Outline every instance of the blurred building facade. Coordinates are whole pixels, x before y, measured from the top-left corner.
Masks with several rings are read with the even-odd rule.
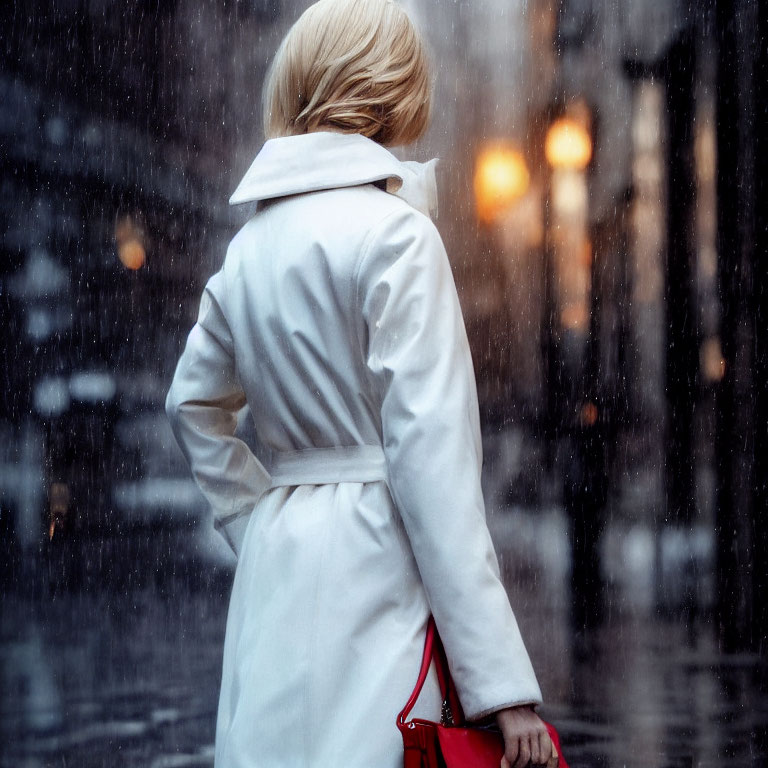
[[[0,217],[3,250],[0,273],[5,358],[1,422],[0,492],[3,534],[16,558],[26,562],[50,551],[60,539],[68,547],[84,537],[200,517],[205,507],[189,482],[165,421],[163,403],[176,360],[195,315],[201,287],[220,262],[238,221],[226,205],[234,173],[246,166],[260,142],[259,93],[267,62],[277,42],[280,5],[272,2],[140,2],[127,9],[109,2],[6,3],[0,12],[5,30],[0,80],[3,108],[1,131],[3,172]]]

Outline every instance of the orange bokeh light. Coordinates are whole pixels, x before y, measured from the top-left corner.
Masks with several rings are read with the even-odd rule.
[[[144,247],[138,239],[133,238],[118,245],[118,256],[122,264],[127,268],[135,271],[144,265],[146,258],[146,253]]]
[[[545,143],[545,153],[547,160],[552,167],[579,170],[585,169],[591,160],[592,154],[592,143],[590,135],[581,122],[568,117],[564,117],[555,121],[548,130]]]
[[[474,177],[474,190],[478,216],[484,222],[493,221],[496,217],[522,197],[528,189],[530,181],[530,175],[524,158],[518,150],[504,144],[495,144],[483,148],[477,158]]]
[[[598,419],[599,413],[596,404],[592,402],[586,402],[581,407],[579,415],[580,423],[584,426],[594,426]]]
[[[127,269],[138,270],[143,266],[146,260],[146,251],[144,243],[144,229],[130,216],[126,215],[119,218],[116,223],[114,234],[117,247],[117,254],[120,261]]]

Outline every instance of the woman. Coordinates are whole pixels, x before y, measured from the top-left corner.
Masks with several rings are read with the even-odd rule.
[[[167,409],[176,437],[214,511],[216,524],[239,556],[228,614],[216,735],[216,768],[264,767],[385,768],[402,765],[402,746],[394,720],[416,681],[428,615],[433,612],[464,709],[472,720],[495,714],[506,741],[505,761],[514,766],[554,763],[549,738],[534,709],[541,694],[504,589],[486,523],[480,484],[481,452],[477,400],[470,354],[450,267],[440,237],[426,213],[434,199],[433,164],[400,163],[384,146],[409,143],[425,132],[431,89],[422,42],[405,13],[392,0],[320,0],[299,18],[277,52],[264,91],[266,143],[229,202],[258,202],[257,212],[231,242],[222,269],[210,279],[168,395]],[[235,435],[238,412],[248,405],[256,427],[258,459]],[[430,677],[417,714],[439,720],[438,682]]]

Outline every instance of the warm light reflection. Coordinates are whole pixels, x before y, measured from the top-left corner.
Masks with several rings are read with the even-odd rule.
[[[552,175],[551,191],[552,203],[556,210],[558,216],[562,215],[571,217],[580,221],[586,217],[588,209],[588,188],[585,174],[571,169],[556,169]]]
[[[589,133],[581,123],[571,118],[564,117],[555,121],[550,127],[547,134],[545,144],[545,153],[547,160],[552,167],[582,170],[586,168],[592,158],[592,143]]]
[[[562,326],[567,329],[578,332],[585,332],[588,325],[589,315],[586,303],[582,302],[574,302],[565,304],[560,313],[560,318]]]
[[[710,382],[716,382],[721,381],[725,373],[726,363],[725,359],[723,355],[719,337],[715,336],[706,339],[703,343],[700,350],[700,362],[702,371],[705,379]]]
[[[117,247],[118,258],[125,267],[132,270],[137,270],[143,266],[146,260],[146,252],[144,244],[145,237],[143,228],[130,215],[120,216],[116,222],[114,234]]]
[[[664,267],[666,200],[666,162],[664,153],[663,130],[665,117],[664,86],[658,82],[644,81],[636,89],[632,120],[633,155],[631,168],[633,191],[629,222],[632,306],[654,306],[653,312],[638,318],[638,322],[643,323],[658,311],[662,311],[664,278]],[[650,327],[640,334],[650,342],[655,333]],[[655,360],[664,356],[658,346],[655,351],[647,353]]]
[[[567,168],[554,168],[550,178],[550,204],[549,235],[552,248],[552,265],[554,269],[556,298],[559,308],[561,326],[584,337],[588,329],[591,281],[592,246],[588,233],[589,198],[587,177],[583,171]]]
[[[597,421],[599,413],[596,404],[592,402],[586,402],[581,407],[579,415],[579,421],[584,426],[594,426]]]
[[[474,189],[478,216],[482,221],[489,222],[493,220],[522,197],[527,190],[530,182],[530,175],[524,158],[520,152],[508,146],[497,144],[484,148],[480,153],[477,160],[474,178]]]

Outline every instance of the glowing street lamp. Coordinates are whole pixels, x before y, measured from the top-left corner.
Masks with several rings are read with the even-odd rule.
[[[576,114],[563,116],[554,121],[547,131],[544,150],[547,161],[552,170],[549,193],[549,228],[556,290],[561,326],[582,335],[587,333],[589,319],[589,300],[592,279],[591,270],[592,255],[588,231],[588,190],[586,169],[592,159],[592,140],[587,128],[588,116],[584,109],[576,105]]]
[[[590,135],[582,123],[570,117],[562,117],[555,121],[548,130],[545,143],[545,155],[549,164],[554,168],[568,169],[582,171],[588,166],[592,156],[592,143]]]
[[[131,270],[138,270],[144,265],[146,257],[144,229],[131,217],[126,214],[116,221],[114,234],[118,257],[123,266]]]
[[[519,151],[505,144],[498,143],[483,147],[477,158],[474,177],[474,191],[478,217],[483,222],[490,223],[523,196],[529,188],[530,174],[523,156]]]

